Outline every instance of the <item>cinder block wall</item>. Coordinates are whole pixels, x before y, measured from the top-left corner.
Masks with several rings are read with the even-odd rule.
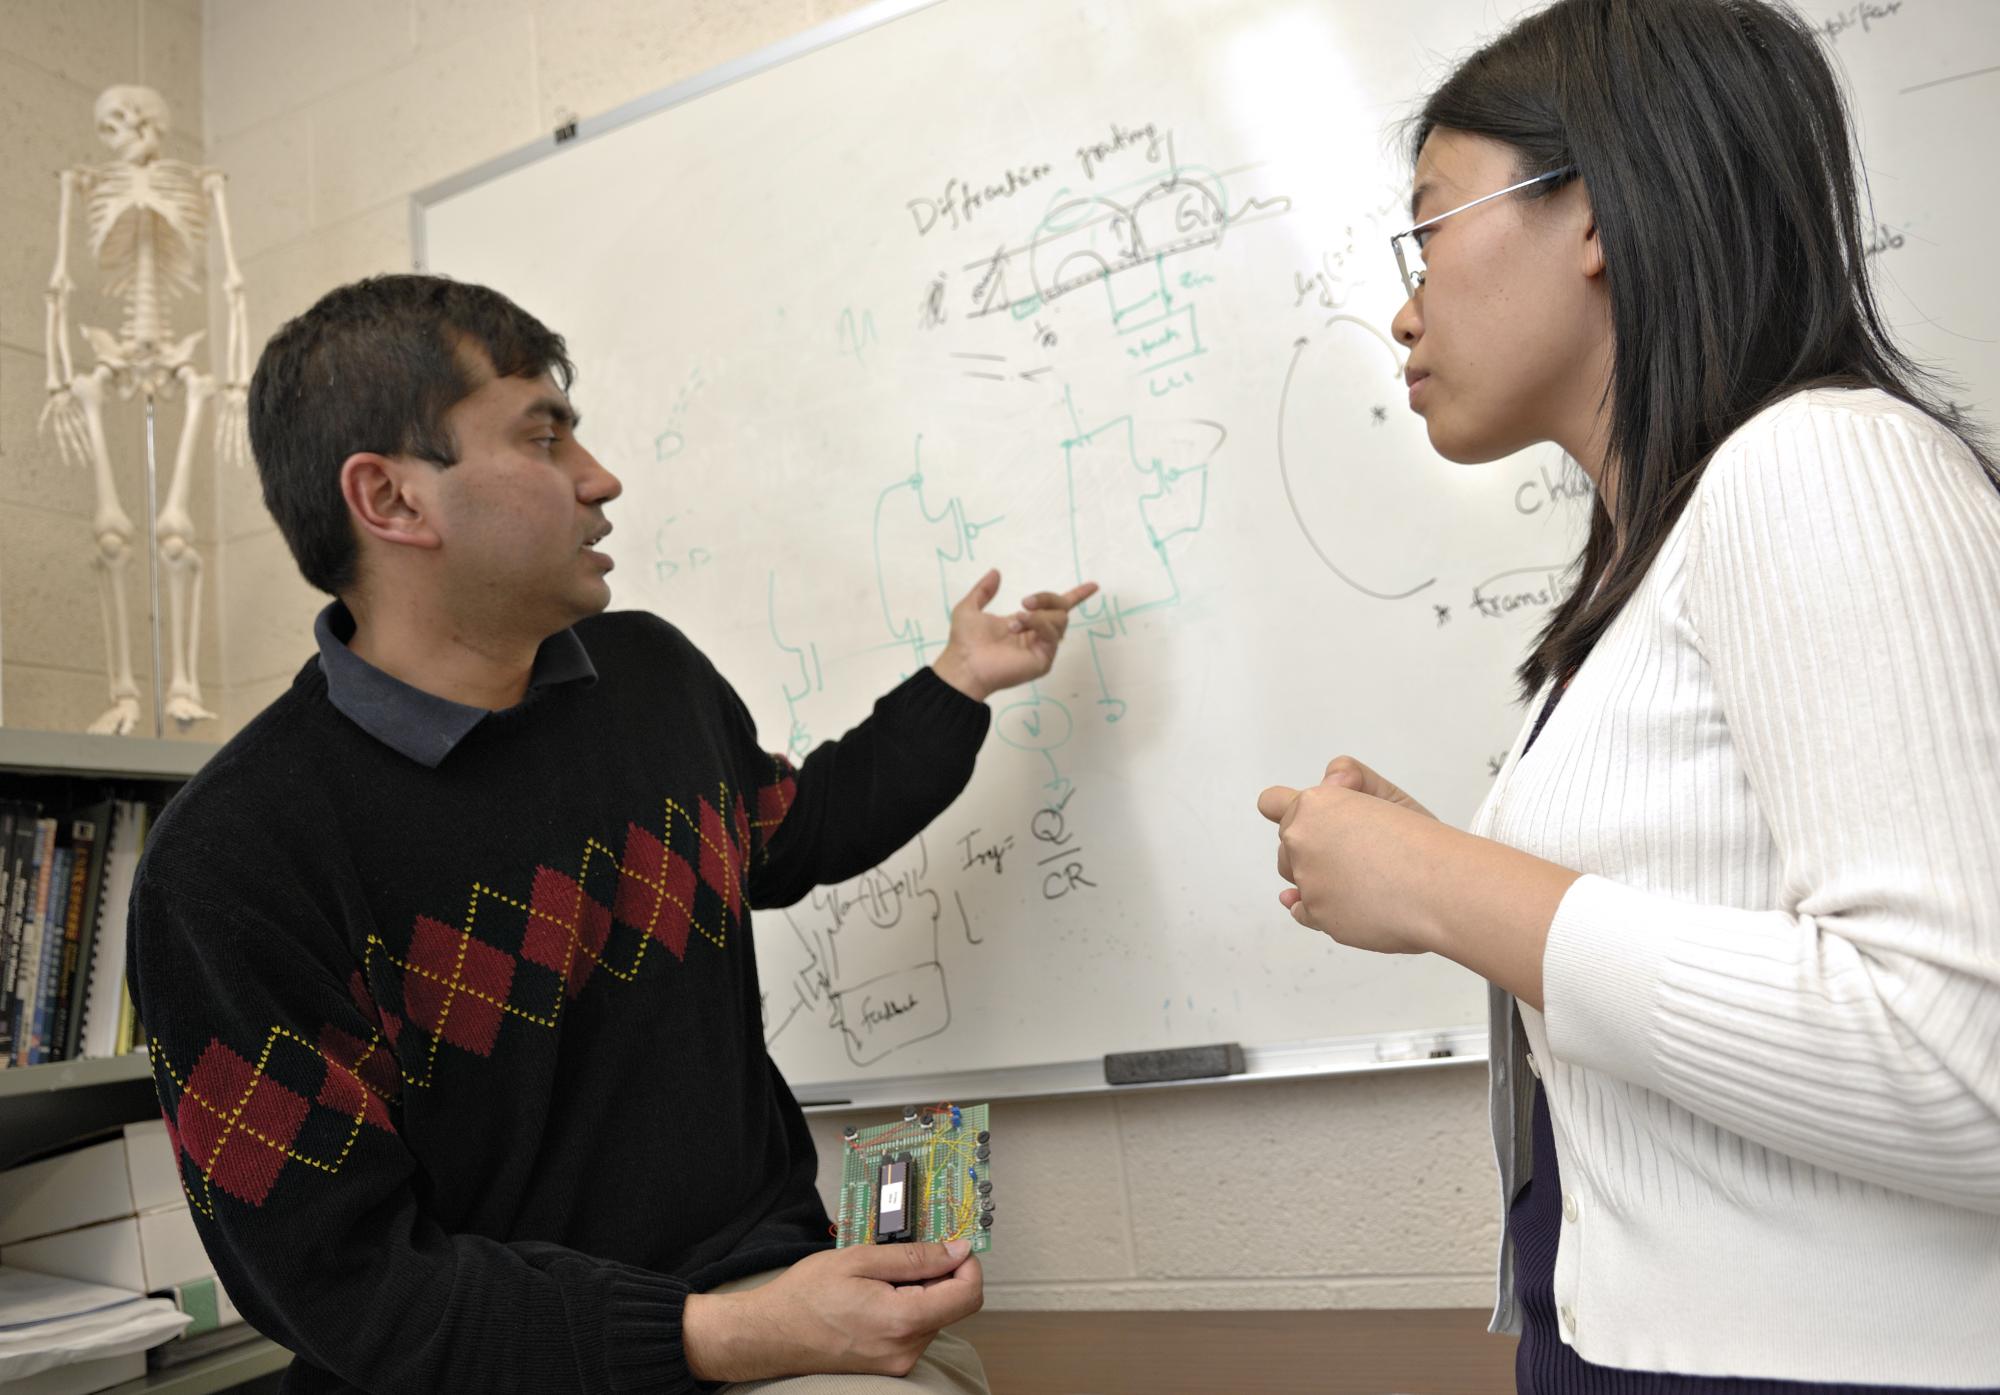
[[[1013,1309],[1244,1309],[1483,1307],[1492,1301],[1491,1269],[1498,1242],[1497,1183],[1485,1128],[1483,1069],[1461,1066],[1291,1082],[1242,1083],[1034,1101],[998,1101],[994,1107],[995,1247],[986,1265],[990,1307]],[[813,1117],[824,1197],[834,1206],[842,1126],[884,1122],[879,1113]]]
[[[1476,1307],[1488,1301],[1497,1234],[1496,1183],[1484,1130],[1483,1071],[1463,1066],[1370,1076],[1000,1104],[995,1117],[1000,1243],[988,1269],[991,1305],[1012,1308]],[[846,0],[228,0],[207,0],[205,45],[207,158],[229,172],[256,342],[337,282],[408,265],[407,197],[417,189],[551,131],[561,110],[586,117],[800,31],[852,7]],[[300,582],[249,477],[217,481],[217,518],[225,564],[220,623],[231,730],[278,693],[310,650],[308,621],[321,600]],[[841,1116],[814,1119],[823,1157],[836,1162]]]

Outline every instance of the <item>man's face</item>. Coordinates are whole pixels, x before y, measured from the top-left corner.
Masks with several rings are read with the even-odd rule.
[[[552,377],[494,377],[488,367],[483,385],[448,411],[446,421],[458,445],[459,463],[439,469],[431,483],[431,518],[443,542],[444,583],[450,611],[492,634],[528,629],[544,637],[608,606],[611,559],[594,547],[611,529],[601,509],[621,492],[621,485],[575,438],[576,415]]]

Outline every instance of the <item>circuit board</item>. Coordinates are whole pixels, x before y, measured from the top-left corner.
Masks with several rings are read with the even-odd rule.
[[[837,1230],[838,1245],[970,1239],[974,1254],[990,1250],[994,1212],[988,1106],[940,1104],[907,1108],[901,1121],[863,1129],[849,1128],[842,1139],[843,1159]]]

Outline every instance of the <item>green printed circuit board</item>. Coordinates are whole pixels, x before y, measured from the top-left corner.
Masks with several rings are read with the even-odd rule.
[[[902,1121],[863,1129],[849,1128],[842,1139],[843,1161],[837,1232],[839,1245],[970,1239],[974,1253],[985,1253],[991,1246],[994,1195],[990,1169],[991,1144],[987,1105],[957,1106],[945,1103],[905,1109]]]

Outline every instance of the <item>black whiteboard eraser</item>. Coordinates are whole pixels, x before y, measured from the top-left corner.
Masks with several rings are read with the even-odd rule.
[[[1243,1048],[1235,1042],[1202,1046],[1113,1053],[1104,1056],[1104,1072],[1107,1085],[1123,1085],[1229,1076],[1245,1073],[1246,1063]]]

